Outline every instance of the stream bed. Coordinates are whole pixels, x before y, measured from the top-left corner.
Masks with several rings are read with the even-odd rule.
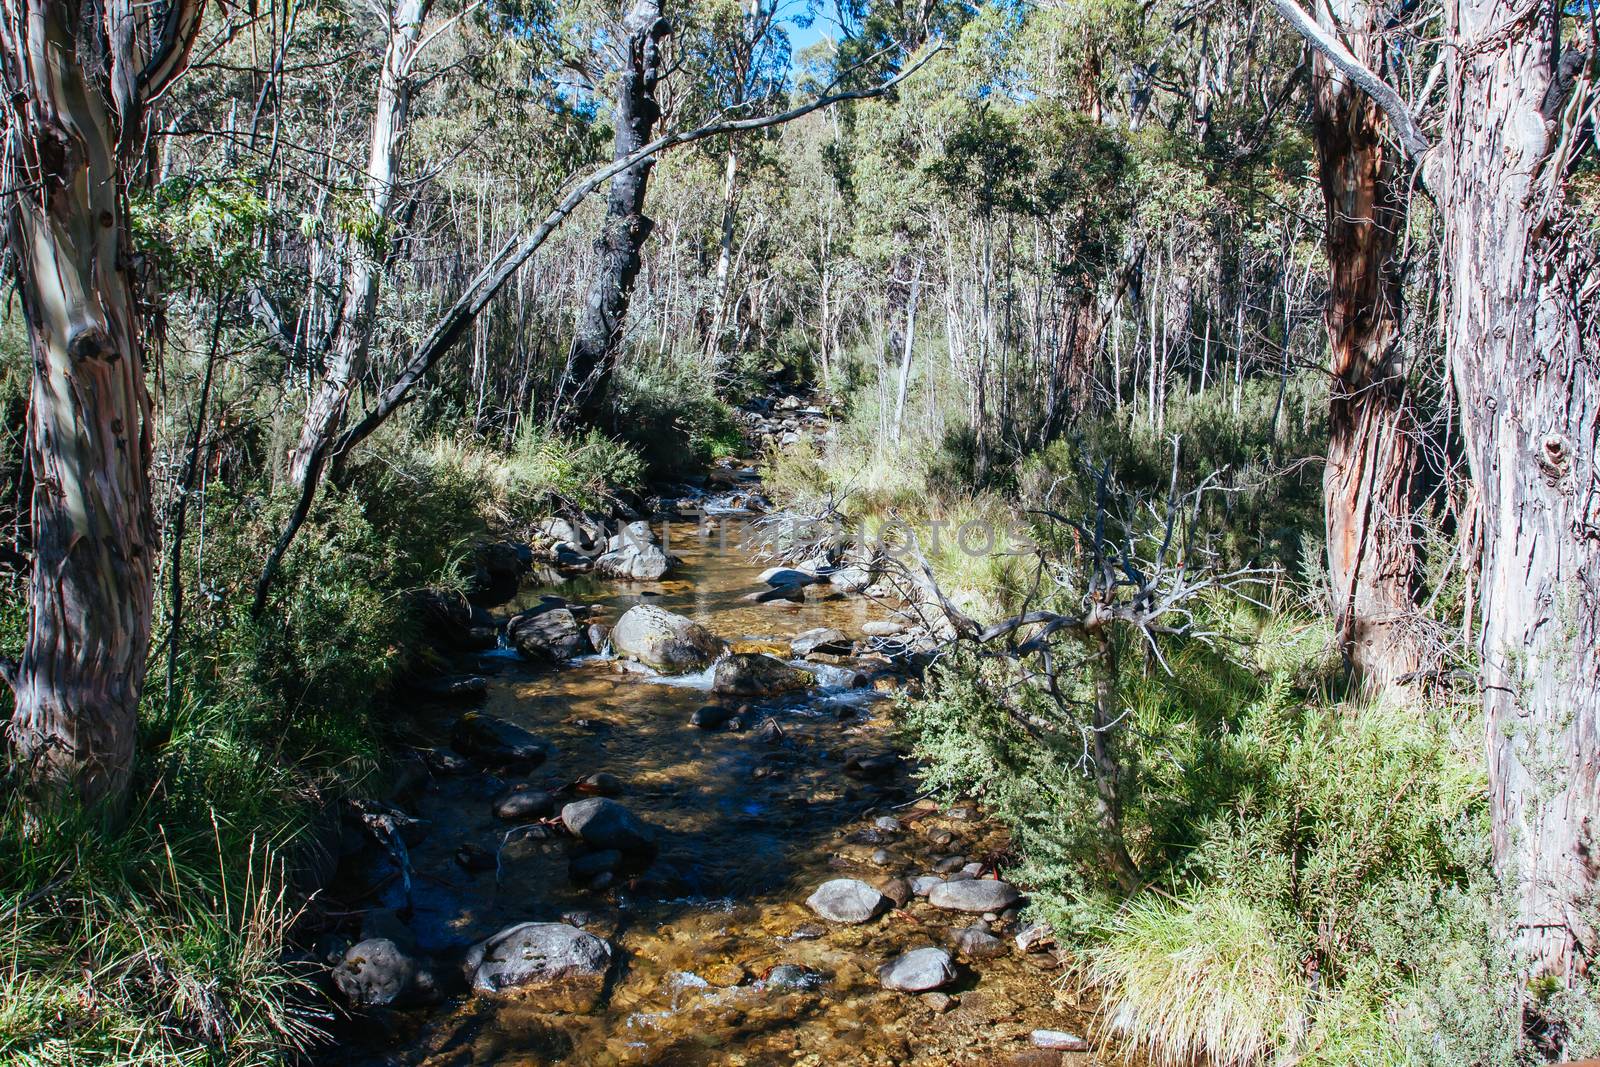
[[[434,773],[407,798],[407,811],[423,820],[427,831],[409,850],[411,889],[380,859],[355,875],[366,888],[343,897],[368,937],[394,930],[442,976],[430,1005],[360,1014],[342,1022],[330,1063],[528,1067],[549,1064],[1089,1064],[1089,1054],[1037,1048],[1036,1030],[1084,1032],[1089,1019],[1060,990],[1054,957],[1018,949],[1016,909],[989,917],[937,909],[918,896],[859,926],[823,922],[804,902],[821,883],[853,877],[877,887],[970,863],[1004,876],[1009,857],[1006,833],[967,802],[946,809],[920,796],[908,762],[893,762],[893,692],[904,682],[883,663],[818,667],[818,686],[802,694],[752,701],[745,730],[703,730],[688,725],[696,709],[715,702],[708,672],[672,679],[600,654],[550,668],[498,649],[464,656],[457,667],[490,679],[481,711],[519,724],[550,743],[551,757],[526,774]],[[861,597],[808,598],[804,604],[749,602],[764,567],[740,547],[741,516],[721,516],[696,538],[693,523],[672,523],[667,548],[683,562],[659,582],[622,582],[547,574],[525,583],[507,612],[553,596],[593,608],[588,620],[611,624],[633,604],[651,603],[709,627],[739,651],[768,651],[788,659],[790,636],[830,626],[852,635],[888,610]],[[609,941],[613,956],[603,995],[591,1010],[560,1012],[465,991],[458,973],[464,950],[505,927],[527,921],[568,923]],[[576,842],[556,826],[501,820],[491,806],[514,779],[577,799],[577,781],[598,772],[615,777],[616,800],[655,828],[660,842],[655,861],[596,892],[568,877]],[[877,971],[888,960],[925,945],[951,950],[957,977],[937,992],[913,994],[883,989]],[[445,746],[461,705],[420,706],[409,720],[419,746]],[[994,935],[973,957],[952,946],[956,932],[977,927]],[[459,858],[463,848],[493,855],[493,868],[474,870]]]

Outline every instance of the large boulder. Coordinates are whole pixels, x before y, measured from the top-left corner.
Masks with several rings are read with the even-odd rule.
[[[721,694],[744,696],[766,696],[808,688],[815,684],[815,676],[808,671],[793,666],[775,657],[759,653],[735,653],[719,661],[714,674],[713,690]]]
[[[634,659],[661,670],[672,672],[701,669],[706,666],[727,650],[726,643],[710,631],[689,619],[648,604],[640,604],[626,611],[611,630],[610,639],[613,650],[618,656]]]
[[[942,949],[928,947],[910,951],[884,964],[878,971],[880,983],[884,988],[903,992],[920,993],[940,988],[954,980],[955,973],[950,954]]]
[[[603,796],[565,804],[561,810],[561,820],[568,830],[596,850],[615,850],[632,855],[653,855],[657,847],[655,830],[618,802]]]
[[[493,605],[509,599],[515,594],[522,575],[531,567],[532,553],[528,546],[506,541],[480,543],[474,547],[472,561],[472,573],[469,583],[470,597],[476,603]]]
[[[806,904],[814,913],[828,921],[854,925],[870,921],[888,907],[890,902],[879,890],[860,880],[840,878],[825,882],[806,900]]]
[[[387,938],[368,938],[349,948],[332,970],[332,979],[335,986],[351,1005],[360,1008],[385,1007],[433,991],[432,979],[394,940]]]
[[[528,923],[511,926],[469,949],[462,967],[472,991],[493,996],[513,995],[545,1010],[590,1011],[599,999],[612,958],[612,947],[604,940],[575,927],[560,923]]]
[[[498,717],[477,712],[470,712],[458,718],[452,730],[451,743],[456,750],[484,763],[496,766],[533,766],[544,761],[550,752],[549,744],[522,727]]]
[[[947,881],[931,888],[928,895],[928,901],[932,906],[943,909],[974,913],[1000,912],[1014,904],[1021,898],[1021,893],[1008,883],[994,879],[968,879],[957,881]]]
[[[584,651],[588,643],[583,627],[569,609],[559,606],[545,606],[516,616],[507,625],[507,639],[524,657],[543,662],[563,662]]]

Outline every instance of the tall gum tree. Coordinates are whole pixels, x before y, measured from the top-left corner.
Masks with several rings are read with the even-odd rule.
[[[28,627],[20,662],[5,665],[16,703],[8,731],[13,754],[42,802],[119,806],[132,777],[137,718],[151,631],[153,564],[159,548],[149,483],[152,435],[138,279],[128,231],[127,186],[144,163],[146,114],[151,103],[184,68],[201,20],[201,0],[176,0],[140,7],[111,0],[8,0],[0,24],[6,237],[29,334],[32,374],[27,450],[34,486],[30,516],[33,549]]]
[[[1510,897],[1513,946],[1527,978],[1572,986],[1587,974],[1600,943],[1593,916],[1600,883],[1600,510],[1600,321],[1594,297],[1600,262],[1591,228],[1565,203],[1570,165],[1589,147],[1596,55],[1562,51],[1562,6],[1554,0],[1529,7],[1515,0],[1456,0],[1444,6],[1446,104],[1437,147],[1431,147],[1399,94],[1291,0],[1271,0],[1283,16],[1381,107],[1409,156],[1423,157],[1422,177],[1442,219],[1446,354],[1457,394],[1481,529],[1480,653],[1495,861]]]
[[[1395,256],[1406,212],[1398,194],[1399,148],[1387,140],[1383,112],[1347,75],[1320,53],[1314,56],[1312,75],[1313,127],[1326,215],[1325,239],[1329,288],[1326,321],[1331,361],[1328,453],[1323,482],[1329,581],[1338,647],[1357,677],[1369,686],[1386,687],[1423,665],[1418,643],[1411,627],[1418,562],[1412,520],[1418,461],[1416,427],[1408,397],[1400,343],[1401,277]],[[1366,0],[1341,0],[1317,10],[1326,30],[1343,36],[1355,57],[1381,77],[1386,70],[1381,7]]]
[[[1600,343],[1593,286],[1598,265],[1591,236],[1563,202],[1567,164],[1582,143],[1582,113],[1590,103],[1589,78],[1562,86],[1558,8],[1543,4],[1534,15],[1514,0],[1461,0],[1446,7],[1448,91],[1442,138],[1425,174],[1443,215],[1447,353],[1459,398],[1468,458],[1477,490],[1483,537],[1480,637],[1496,859],[1515,896],[1516,943],[1531,975],[1570,982],[1586,971],[1597,947],[1593,916],[1600,870],[1600,467]]]

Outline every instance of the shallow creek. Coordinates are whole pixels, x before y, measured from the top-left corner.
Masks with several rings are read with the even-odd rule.
[[[622,780],[621,803],[659,828],[661,852],[649,869],[600,895],[568,881],[571,838],[547,829],[518,829],[491,814],[491,800],[512,780],[482,773],[433,777],[410,804],[430,830],[410,852],[414,873],[409,913],[399,881],[377,864],[367,873],[381,888],[352,907],[401,909],[419,952],[448,971],[465,947],[516,921],[568,921],[610,940],[617,960],[601,1005],[589,1013],[546,1013],[456,991],[436,1005],[351,1023],[330,1063],[526,1066],[549,1064],[1088,1064],[1089,1056],[1034,1050],[1029,1034],[1040,1027],[1084,1033],[1086,1018],[1057,992],[1057,973],[1014,947],[1015,922],[991,923],[1006,949],[998,958],[959,962],[959,980],[940,994],[916,996],[880,989],[877,967],[899,953],[930,944],[950,948],[951,931],[983,922],[980,917],[934,910],[921,898],[859,927],[822,923],[802,902],[821,882],[853,876],[876,885],[924,874],[952,854],[1004,863],[1006,837],[969,805],[946,810],[918,797],[907,766],[880,780],[860,781],[844,771],[849,753],[891,751],[894,678],[850,690],[845,670],[817,666],[820,686],[808,695],[753,703],[782,730],[704,731],[687,725],[693,710],[710,702],[709,674],[665,679],[599,655],[549,670],[500,650],[463,659],[459,666],[491,679],[484,710],[524,726],[551,742],[554,755],[524,778],[551,791],[602,770]],[[590,620],[611,623],[635,603],[650,602],[703,623],[742,650],[786,653],[790,635],[825,625],[858,635],[864,622],[887,612],[859,597],[757,605],[746,600],[763,568],[738,545],[741,519],[727,517],[705,539],[689,536],[694,523],[673,523],[668,546],[684,563],[659,583],[581,579],[525,586],[510,611],[552,594],[596,609]],[[419,745],[443,745],[460,707],[423,708],[416,719]],[[817,989],[784,991],[763,980],[779,964],[797,964],[821,973]],[[470,874],[455,859],[463,843],[498,853],[499,869]],[[899,820],[899,831],[874,826],[885,814]]]

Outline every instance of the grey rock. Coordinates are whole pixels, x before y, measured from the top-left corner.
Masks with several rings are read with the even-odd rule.
[[[868,621],[862,625],[862,632],[869,637],[890,637],[902,634],[909,627],[905,621],[897,619],[882,619]]]
[[[402,950],[394,941],[387,938],[372,938],[351,946],[333,969],[332,978],[335,986],[351,1005],[363,1008],[381,1007],[393,1004],[417,992],[428,983],[416,961]]]
[[[769,990],[785,992],[816,990],[822,983],[823,977],[820,972],[801,965],[785,963],[775,966],[768,972],[763,980],[764,987]]]
[[[598,849],[615,849],[628,854],[653,855],[657,847],[655,831],[621,804],[608,798],[596,797],[566,804],[561,810],[561,820],[568,830],[588,844]]]
[[[734,709],[719,705],[707,705],[697,709],[690,717],[690,725],[707,730],[719,729],[731,719],[735,713]]]
[[[928,874],[911,879],[910,884],[913,894],[920,897],[926,897],[933,887],[943,883],[944,879],[936,875]]]
[[[944,856],[936,862],[934,869],[936,873],[948,874],[963,870],[967,863],[966,857],[960,855]]]
[[[555,810],[555,798],[549,793],[523,784],[514,787],[496,797],[492,804],[492,812],[497,818],[509,820],[534,820],[549,816]]]
[[[991,879],[968,879],[959,881],[948,881],[932,889],[929,894],[929,903],[938,908],[973,913],[998,912],[1016,902],[1022,894],[1007,882]]]
[[[716,693],[740,696],[766,696],[805,689],[815,684],[815,676],[808,671],[800,669],[772,656],[759,653],[740,653],[727,656],[718,662],[714,673],[713,688]]]
[[[1066,1031],[1039,1029],[1031,1032],[1031,1043],[1038,1048],[1071,1052],[1083,1052],[1089,1050],[1089,1044],[1085,1039]]]
[[[992,959],[1001,955],[1007,950],[1003,941],[985,929],[974,926],[953,931],[951,939],[953,947],[961,956],[974,960]]]
[[[954,981],[955,973],[950,954],[942,949],[928,947],[914,950],[898,957],[881,966],[878,973],[880,984],[887,989],[904,992],[919,993],[937,989]]]
[[[452,746],[463,754],[493,765],[508,766],[514,765],[529,766],[543,762],[549,753],[550,745],[522,727],[498,717],[476,712],[469,712],[458,719],[452,730]]]
[[[424,693],[437,699],[446,700],[474,700],[486,695],[488,688],[488,680],[481,676],[456,674],[426,679],[418,684],[418,688]]]
[[[588,795],[608,797],[618,796],[624,792],[623,783],[619,777],[609,772],[601,771],[585,776],[578,784],[579,791]]]
[[[1054,931],[1048,922],[1041,921],[1033,921],[1024,925],[1014,938],[1019,951],[1026,953],[1045,950],[1054,945],[1055,941]]]
[[[880,816],[874,820],[874,827],[881,831],[892,833],[897,832],[901,830],[901,824],[898,819],[892,816]]]
[[[634,659],[661,670],[680,671],[700,669],[708,665],[726,650],[726,643],[704,627],[683,616],[675,615],[653,605],[644,604],[631,608],[618,620],[611,633],[611,644],[617,655]]]
[[[586,883],[604,873],[613,873],[623,865],[624,857],[619,850],[609,849],[575,856],[569,862],[569,877],[575,882]]]
[[[597,1001],[613,956],[610,945],[598,937],[563,923],[527,923],[510,926],[468,950],[462,969],[473,992],[491,995],[518,994],[540,1002],[552,1010],[586,1010]]]
[[[872,920],[888,906],[889,900],[875,888],[860,880],[840,878],[823,883],[806,901],[806,905],[819,916],[830,921],[848,924],[861,924]]]
[[[894,878],[885,883],[880,891],[898,908],[904,908],[914,895],[911,884],[905,878]]]
[[[566,606],[544,609],[538,609],[516,616],[507,625],[507,639],[524,657],[541,662],[563,662],[583,652],[587,645],[587,636],[572,612]]]
[[[841,630],[830,628],[815,628],[794,636],[789,643],[792,656],[802,658],[818,653],[837,655],[846,655],[852,650],[852,640]]]

